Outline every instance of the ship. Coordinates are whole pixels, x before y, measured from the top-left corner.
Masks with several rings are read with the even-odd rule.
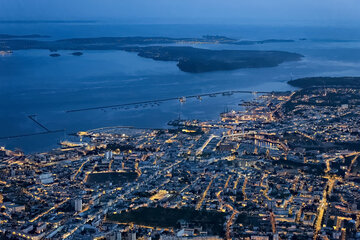
[[[80,147],[87,146],[88,144],[84,142],[75,142],[65,141],[61,141],[60,144],[64,147]]]
[[[3,50],[1,51],[0,52],[0,56],[3,56],[10,55],[14,52],[11,50]]]
[[[182,103],[186,102],[186,97],[182,97],[178,100]]]
[[[222,95],[225,96],[229,96],[233,95],[233,92],[229,91],[231,92],[223,92]]]

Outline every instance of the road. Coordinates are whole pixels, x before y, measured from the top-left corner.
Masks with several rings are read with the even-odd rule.
[[[196,210],[199,210],[200,209],[205,198],[213,182],[217,177],[217,175],[215,175],[211,180],[208,185],[204,192],[203,193],[201,198],[197,204],[196,206]]]
[[[323,196],[321,201],[317,212],[317,216],[315,224],[315,226],[314,240],[317,240],[318,238],[319,233],[322,228],[323,217],[328,205],[327,200],[327,195],[328,197],[331,193],[336,181],[336,178],[334,177],[330,177],[329,176],[328,181],[323,191]]]

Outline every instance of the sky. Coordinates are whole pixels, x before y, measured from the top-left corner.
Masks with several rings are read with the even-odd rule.
[[[131,23],[210,23],[248,24],[253,23],[321,25],[357,25],[360,21],[360,0],[0,0],[0,21],[30,21],[59,20],[69,21],[73,20],[116,21]]]

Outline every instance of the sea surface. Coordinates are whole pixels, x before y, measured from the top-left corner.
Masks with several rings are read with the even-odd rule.
[[[305,56],[301,61],[286,63],[274,68],[246,69],[195,74],[181,72],[177,67],[175,62],[156,61],[139,57],[134,53],[119,51],[84,51],[84,56],[72,56],[70,51],[58,51],[62,55],[57,58],[49,57],[49,50],[31,50],[15,51],[10,55],[0,56],[0,145],[10,149],[18,148],[26,152],[41,152],[57,147],[60,141],[71,138],[67,135],[78,131],[110,126],[130,126],[142,128],[166,128],[169,121],[177,118],[209,120],[218,119],[221,112],[228,109],[240,110],[240,101],[252,99],[254,94],[234,94],[230,96],[204,97],[200,100],[196,99],[189,99],[184,103],[175,100],[150,104],[141,104],[119,108],[106,108],[97,110],[67,113],[68,110],[162,99],[231,90],[276,91],[295,90],[285,82],[291,79],[314,76],[360,76],[360,30],[348,28],[316,27],[288,27],[233,25],[158,25],[144,24],[130,25],[101,22],[74,22],[50,23],[42,22],[18,23],[0,22],[0,34],[13,34],[17,35],[32,34],[50,35],[52,40],[77,37],[132,36],[197,37],[205,35],[221,35],[233,38],[251,40],[280,39],[291,39],[296,41],[291,43],[277,43],[239,46],[231,45],[195,44],[190,46],[202,48],[221,49],[280,50],[299,53]],[[30,119],[28,115],[37,115],[33,118],[50,130],[65,130],[62,132],[15,138],[6,138],[12,136],[44,132],[43,128]]]

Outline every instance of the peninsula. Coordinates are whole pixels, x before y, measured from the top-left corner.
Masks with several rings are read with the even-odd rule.
[[[360,87],[360,77],[309,77],[307,78],[302,78],[289,81],[288,80],[288,84],[292,85],[292,86],[301,88],[316,87]]]

